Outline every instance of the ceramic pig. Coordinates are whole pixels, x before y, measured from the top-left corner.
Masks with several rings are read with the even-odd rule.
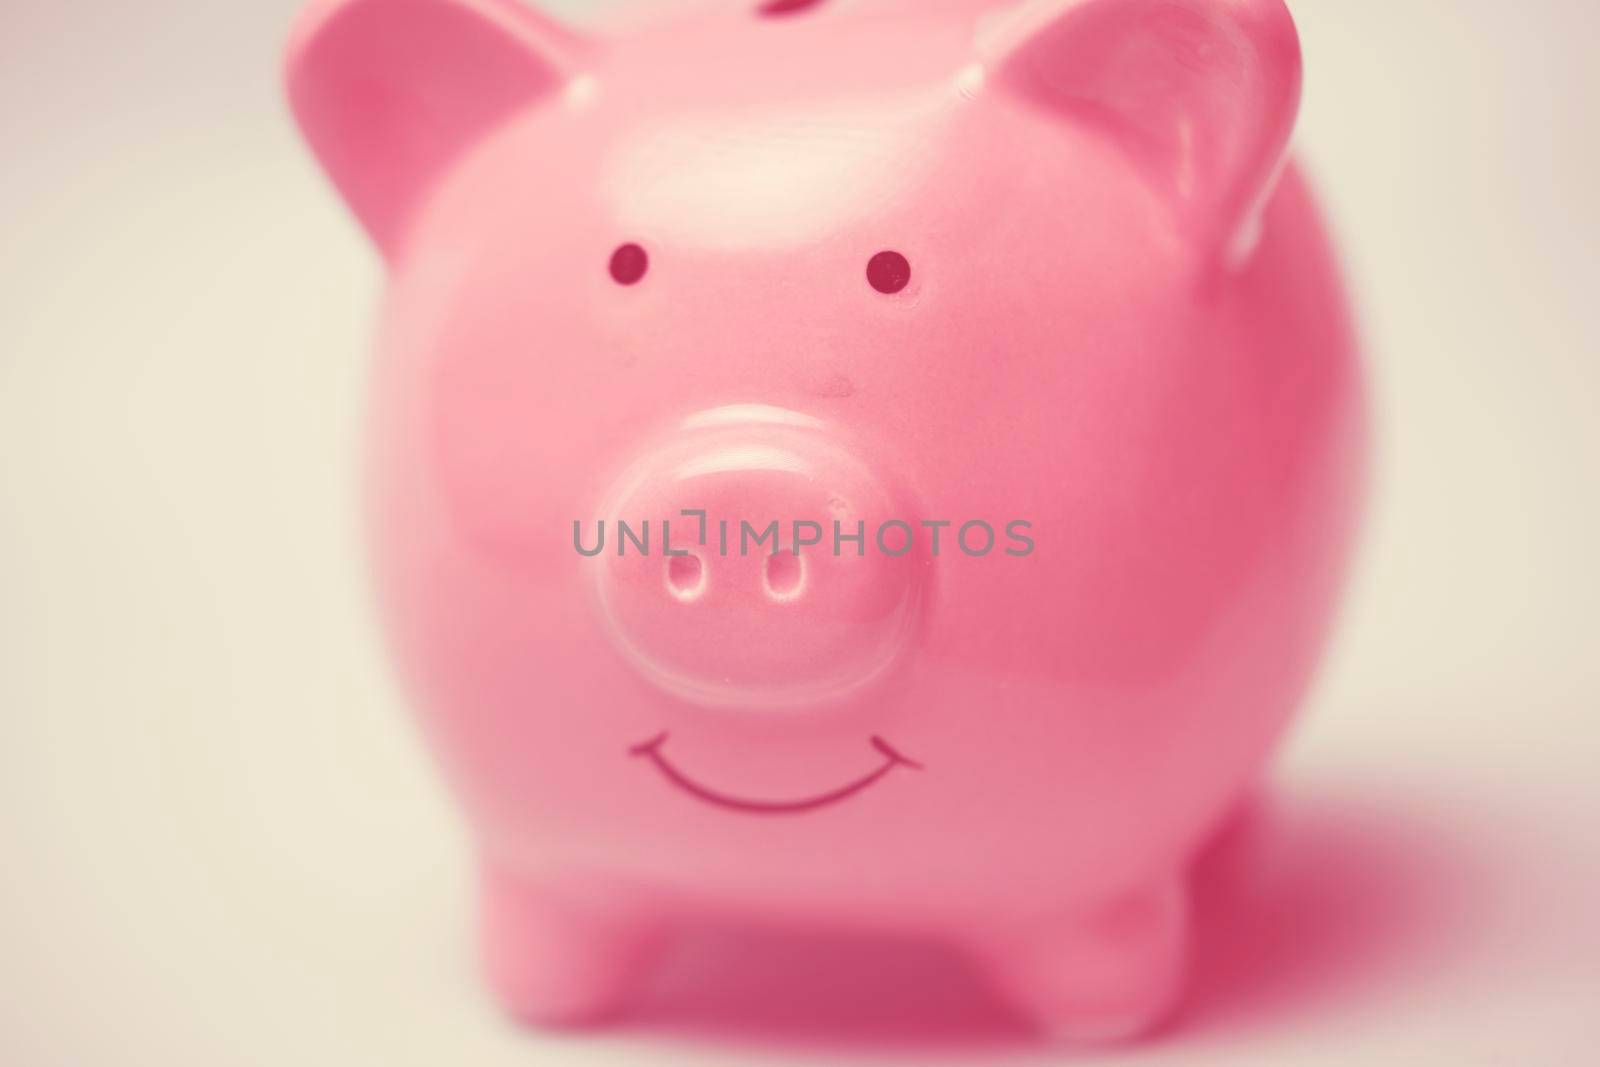
[[[1297,34],[1280,0],[1040,0],[1036,3],[750,0],[607,36],[574,33],[515,0],[334,0],[314,4],[294,33],[287,66],[292,105],[312,148],[383,256],[388,277],[369,428],[373,545],[384,619],[429,740],[467,814],[481,863],[483,948],[489,983],[519,1019],[580,1022],[616,1007],[664,932],[707,916],[945,939],[964,948],[1020,1010],[1063,1035],[1100,1038],[1144,1031],[1176,1002],[1185,954],[1187,862],[1251,785],[1305,689],[1324,641],[1359,506],[1364,426],[1358,365],[1336,265],[1305,182],[1284,160],[1301,85]]]

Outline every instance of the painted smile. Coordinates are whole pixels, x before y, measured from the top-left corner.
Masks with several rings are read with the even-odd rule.
[[[870,743],[885,759],[877,769],[863,777],[819,795],[790,801],[755,800],[731,796],[709,788],[693,780],[669,762],[661,751],[669,735],[663,732],[652,740],[633,746],[629,751],[630,755],[648,759],[669,782],[698,799],[713,805],[748,814],[780,815],[804,813],[840,802],[864,790],[899,766],[921,771],[922,765],[905,757],[877,735],[870,738]]]

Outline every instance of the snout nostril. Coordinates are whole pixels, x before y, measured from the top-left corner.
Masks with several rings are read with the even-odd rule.
[[[669,591],[679,600],[686,602],[696,599],[704,592],[707,580],[706,569],[698,556],[690,554],[681,556],[675,555],[669,558],[666,570],[666,580]]]
[[[781,551],[768,558],[764,573],[764,580],[767,593],[774,599],[780,601],[792,600],[799,596],[803,588],[806,574],[803,557],[790,552]]]

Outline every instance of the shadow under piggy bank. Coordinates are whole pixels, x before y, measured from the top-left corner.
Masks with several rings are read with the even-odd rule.
[[[1266,795],[1248,804],[1202,856],[1195,867],[1193,949],[1188,993],[1181,1010],[1154,1041],[1287,1026],[1313,1013],[1337,1011],[1443,972],[1467,945],[1487,896],[1485,865],[1445,826],[1391,799]],[[931,943],[794,931],[720,927],[687,931],[622,1023],[628,1031],[751,1045],[1000,1052],[1036,1048],[1041,1038],[988,991],[980,975],[956,948]]]

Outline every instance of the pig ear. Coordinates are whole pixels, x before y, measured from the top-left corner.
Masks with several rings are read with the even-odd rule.
[[[1103,129],[1116,140],[1173,206],[1176,220],[1191,238],[1226,254],[1247,243],[1283,160],[1299,102],[1301,63],[1297,34],[1282,0],[1034,0],[1007,19],[990,25],[983,41],[987,67],[1007,89],[1070,119]]]
[[[306,137],[326,171],[385,255],[392,259],[417,201],[463,149],[516,110],[561,87],[572,75],[585,49],[576,38],[515,0],[314,0],[296,25],[287,50],[286,79],[291,106]]]

